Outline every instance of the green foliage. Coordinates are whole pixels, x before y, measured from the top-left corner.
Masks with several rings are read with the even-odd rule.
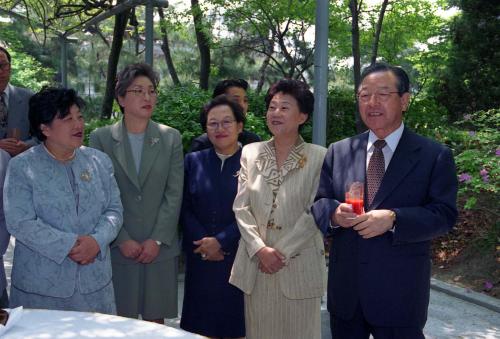
[[[493,207],[498,215],[498,206],[496,200],[500,191],[500,133],[498,129],[500,118],[500,109],[493,109],[488,111],[479,111],[466,116],[464,120],[459,121],[450,127],[442,126],[437,134],[438,139],[447,144],[455,151],[455,159],[459,181],[459,195],[466,198],[465,208],[476,208],[479,201],[493,199],[495,203]]]
[[[54,74],[54,70],[46,66],[40,61],[43,57],[34,43],[24,35],[19,24],[7,23],[0,22],[0,45],[6,45],[12,60],[11,64],[11,77],[10,82],[14,85],[31,89],[36,92],[44,86],[53,84]]]
[[[500,77],[496,76],[500,70],[500,55],[499,50],[496,46],[500,46],[500,33],[498,21],[500,14],[500,5],[498,1],[482,0],[458,0],[453,2],[463,11],[452,21],[450,31],[451,48],[447,57],[446,68],[441,78],[441,84],[437,86],[438,98],[454,115],[454,119],[459,119],[462,115],[476,111],[500,107]]]
[[[201,108],[210,98],[210,93],[199,89],[193,85],[187,86],[161,88],[156,109],[153,116],[153,120],[158,122],[175,128],[181,132],[184,149],[188,149],[192,139],[202,133],[202,129],[199,123],[199,113]]]
[[[327,145],[340,140],[357,134],[355,126],[355,115],[354,115],[356,104],[352,90],[348,89],[334,88],[336,89],[331,90],[328,96],[327,111]]]
[[[45,67],[38,61],[31,56],[22,52],[10,51],[12,59],[12,67],[11,84],[18,86],[28,88],[34,91],[38,91],[44,86],[53,85],[52,80],[55,72],[51,69]]]
[[[404,119],[405,124],[413,130],[418,133],[432,138],[436,138],[436,129],[447,124],[449,119],[447,110],[431,97],[427,96],[424,96],[413,99],[407,112],[405,112]]]

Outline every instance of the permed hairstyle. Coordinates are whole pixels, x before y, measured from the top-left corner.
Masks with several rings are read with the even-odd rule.
[[[85,104],[82,98],[78,96],[75,90],[71,89],[61,88],[45,87],[37,93],[32,96],[29,101],[29,113],[30,131],[32,135],[36,137],[41,141],[45,141],[46,137],[41,130],[41,124],[49,125],[57,118],[61,119],[69,114],[71,106],[76,105],[82,110]]]
[[[304,124],[309,120],[313,112],[314,108],[314,97],[313,93],[309,90],[309,86],[305,83],[301,81],[297,80],[289,79],[282,79],[272,85],[269,89],[265,98],[266,110],[268,109],[271,101],[274,96],[279,92],[290,95],[297,100],[300,112],[308,115],[308,117]]]

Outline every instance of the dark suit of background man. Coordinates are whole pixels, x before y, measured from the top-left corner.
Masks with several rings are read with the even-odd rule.
[[[33,93],[28,90],[13,86],[9,84],[11,72],[11,57],[7,50],[0,46],[0,188],[2,191],[0,193],[0,308],[8,306],[8,300],[6,288],[7,284],[3,262],[3,256],[7,248],[10,237],[6,229],[5,220],[3,212],[3,183],[7,164],[11,157],[13,157],[27,149],[34,144],[34,140],[29,138],[28,102]],[[17,128],[19,133],[16,138],[8,137],[8,131],[14,128]]]
[[[403,69],[384,64],[374,64],[363,71],[358,92],[360,114],[369,131],[330,145],[322,169],[319,188],[312,211],[317,223],[324,233],[331,227],[333,241],[330,252],[328,291],[328,307],[333,338],[349,339],[368,338],[371,333],[375,339],[384,338],[405,339],[424,338],[423,329],[426,322],[430,288],[430,240],[449,231],[455,223],[457,215],[456,203],[457,181],[452,152],[446,147],[412,132],[402,124],[403,113],[407,108],[409,101],[409,79]],[[350,205],[344,203],[345,185],[353,181],[367,182],[368,177],[375,178],[369,164],[372,158],[381,158],[382,179],[370,205],[368,201],[368,189],[365,183],[365,214],[357,216],[353,213]],[[378,139],[384,139],[386,144],[380,151],[376,151],[374,144]]]
[[[213,91],[212,98],[225,94],[229,99],[239,104],[243,109],[244,116],[246,116],[248,109],[248,94],[247,96],[248,83],[242,79],[227,79],[219,82],[217,84]],[[205,133],[193,139],[190,147],[189,152],[193,152],[198,151],[212,147],[212,145],[206,133]],[[250,143],[261,141],[260,137],[256,134],[247,130],[243,130],[239,135],[238,140],[243,146]]]

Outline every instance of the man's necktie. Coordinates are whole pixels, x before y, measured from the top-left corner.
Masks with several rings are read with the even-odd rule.
[[[370,159],[367,171],[367,183],[368,203],[370,207],[378,190],[383,177],[385,172],[385,162],[384,155],[382,150],[386,145],[385,140],[377,140],[374,144],[374,150],[372,155]]]
[[[1,92],[0,95],[0,138],[4,138],[6,136],[8,120],[8,115],[7,108],[5,102],[5,96],[4,92]]]

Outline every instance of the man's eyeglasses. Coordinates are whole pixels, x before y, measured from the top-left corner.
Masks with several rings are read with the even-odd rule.
[[[366,92],[361,92],[357,94],[358,101],[362,103],[367,103],[369,102],[373,95],[375,95],[376,100],[379,102],[387,102],[392,94],[396,93],[400,93],[397,91],[385,91],[381,92],[370,93]]]
[[[236,120],[224,120],[220,122],[217,122],[213,121],[206,124],[208,130],[214,131],[218,129],[220,127],[224,129],[227,129],[231,127],[235,121]]]
[[[0,63],[0,70],[2,70],[2,71],[10,68],[10,63]]]
[[[158,93],[157,90],[153,89],[146,90],[142,89],[132,89],[130,90],[126,90],[127,93],[132,93],[136,96],[138,97],[140,96],[145,97],[147,93],[150,97],[157,97]]]

